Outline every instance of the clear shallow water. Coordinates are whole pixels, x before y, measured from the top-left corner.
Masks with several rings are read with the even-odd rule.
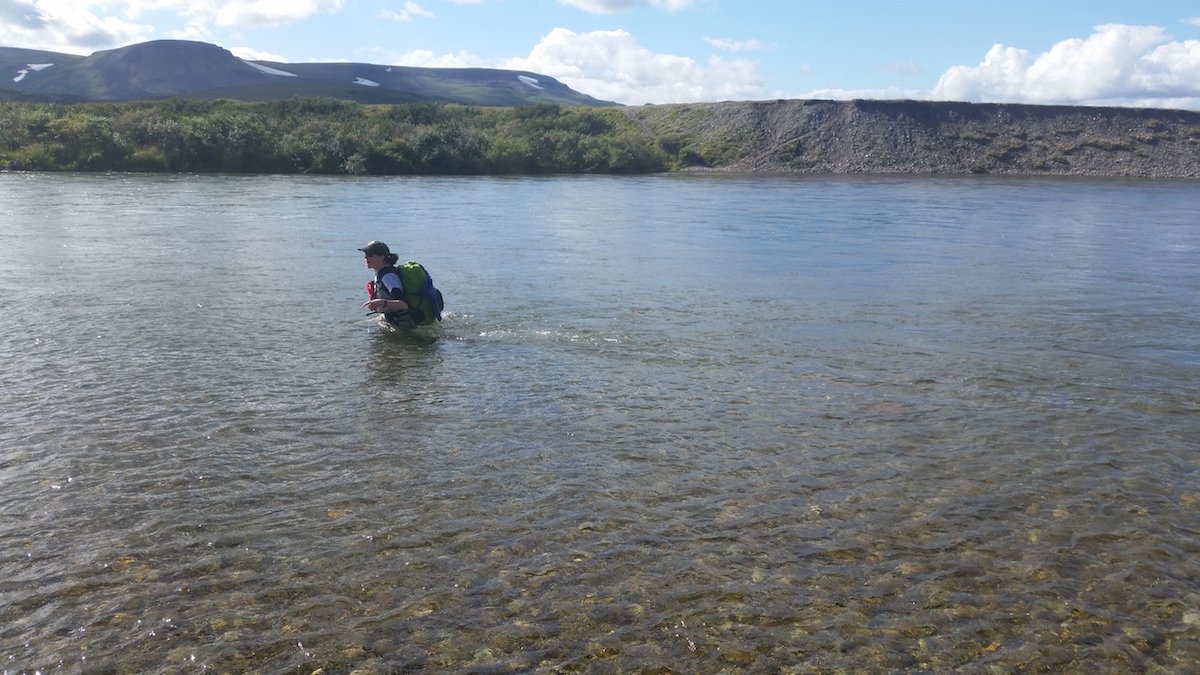
[[[756,178],[350,179],[0,175],[0,672],[50,672],[911,672],[1189,672],[1200,658],[1200,403],[1200,193],[1194,183],[972,178]],[[411,337],[378,332],[362,313],[366,273],[356,247],[376,237],[428,265],[452,309],[444,324]]]

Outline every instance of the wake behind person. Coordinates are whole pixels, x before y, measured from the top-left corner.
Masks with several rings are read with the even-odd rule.
[[[441,293],[433,286],[432,279],[421,265],[411,261],[398,268],[399,256],[391,251],[384,242],[372,241],[358,249],[363,252],[366,266],[375,272],[375,279],[367,284],[369,300],[364,304],[370,311],[380,313],[389,324],[399,329],[408,330],[442,320],[443,301]]]

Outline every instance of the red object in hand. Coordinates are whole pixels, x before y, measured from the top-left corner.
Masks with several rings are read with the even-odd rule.
[[[372,281],[366,281],[366,288],[369,296],[369,300],[375,298],[375,283],[372,279]]]

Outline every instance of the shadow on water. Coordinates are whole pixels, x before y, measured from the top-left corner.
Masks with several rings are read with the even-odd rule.
[[[371,335],[370,343],[372,363],[370,370],[372,377],[385,377],[390,379],[411,374],[427,376],[428,370],[440,362],[438,345],[439,339],[435,329],[421,328],[409,331],[380,328]]]
[[[371,390],[370,398],[385,409],[394,423],[402,426],[394,431],[399,434],[402,427],[407,435],[414,420],[419,420],[429,416],[431,407],[436,407],[445,394],[439,373],[444,361],[444,339],[439,335],[437,327],[425,327],[410,331],[380,329],[369,336],[369,348],[364,354],[367,376],[366,383]]]

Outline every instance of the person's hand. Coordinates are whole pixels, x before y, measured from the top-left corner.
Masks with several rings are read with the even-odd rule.
[[[387,304],[387,300],[383,299],[373,299],[364,304],[368,309],[374,312],[383,312],[383,311]]]

